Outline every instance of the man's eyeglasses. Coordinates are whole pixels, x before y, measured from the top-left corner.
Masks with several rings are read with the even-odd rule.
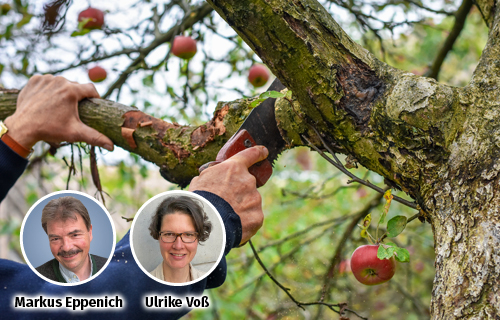
[[[182,242],[187,243],[192,243],[196,241],[198,234],[199,233],[193,232],[179,233],[165,232],[160,234],[161,240],[166,243],[172,243],[176,241],[177,237],[181,237]]]

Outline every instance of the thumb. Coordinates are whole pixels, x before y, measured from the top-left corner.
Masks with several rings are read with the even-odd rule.
[[[104,148],[110,151],[113,151],[114,145],[112,141],[107,137],[93,128],[87,126],[80,121],[75,131],[77,132],[74,140],[77,141],[85,142],[91,145]]]
[[[234,161],[240,163],[244,165],[248,168],[254,164],[263,160],[267,158],[269,152],[265,146],[256,146],[249,148],[239,152],[227,160],[225,161]]]

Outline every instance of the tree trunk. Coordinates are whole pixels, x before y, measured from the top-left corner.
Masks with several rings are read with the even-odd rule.
[[[320,4],[313,0],[291,1],[237,0],[217,1],[207,0],[214,8],[252,48],[288,88],[292,90],[298,102],[288,106],[278,105],[277,115],[283,133],[291,144],[302,144],[301,136],[310,135],[309,126],[315,127],[336,149],[354,156],[362,165],[378,173],[411,195],[425,212],[427,218],[432,224],[435,238],[436,272],[431,305],[433,319],[475,319],[500,318],[500,233],[498,184],[500,165],[496,164],[500,149],[500,116],[498,87],[498,14],[490,2],[483,1],[478,3],[487,24],[491,27],[490,38],[470,85],[464,88],[446,86],[428,78],[421,77],[395,69],[379,61],[371,54],[351,40]]]

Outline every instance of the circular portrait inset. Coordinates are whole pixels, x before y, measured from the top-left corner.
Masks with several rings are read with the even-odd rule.
[[[25,260],[33,271],[42,278],[57,285],[68,286],[83,284],[98,276],[108,265],[115,247],[115,230],[110,215],[104,206],[95,199],[84,193],[76,191],[58,191],[50,194],[42,198],[33,205],[24,218],[20,235],[22,252]]]
[[[177,286],[189,285],[205,278],[216,268],[223,256],[225,244],[225,231],[221,217],[213,205],[202,197],[194,193],[186,191],[169,191],[160,194],[147,201],[139,210],[133,221],[130,233],[130,242],[133,255],[140,268],[149,276],[156,281],[167,284]]]

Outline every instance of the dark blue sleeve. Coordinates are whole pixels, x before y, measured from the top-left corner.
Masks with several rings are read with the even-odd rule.
[[[239,216],[234,211],[232,207],[223,199],[216,195],[206,191],[193,191],[206,199],[214,205],[220,214],[223,221],[226,234],[226,244],[224,252],[224,256],[217,267],[207,278],[207,289],[214,288],[221,286],[225,282],[227,268],[225,256],[227,255],[232,248],[238,247],[241,241],[242,231],[241,222]]]
[[[0,142],[0,202],[4,199],[10,189],[21,175],[24,171],[28,162],[26,159],[20,156],[6,145],[1,139]]]
[[[167,295],[179,297],[188,296],[201,296],[205,288],[212,288],[220,285],[224,282],[226,274],[226,263],[224,257],[214,272],[206,278],[192,285],[175,287],[161,284],[144,274],[135,262],[130,249],[129,233],[117,244],[112,260],[102,274],[91,281],[84,284],[72,287],[57,286],[39,278],[27,265],[0,258],[0,319],[66,319],[70,316],[96,319],[139,319],[145,317],[149,319],[177,319],[189,312],[189,308],[177,309],[164,309],[154,310],[143,307],[143,300],[146,295],[156,295],[160,297]],[[106,295],[111,298],[118,294],[124,301],[124,307],[120,310],[96,311],[92,310],[82,313],[60,310],[55,311],[43,310],[25,311],[13,308],[13,302],[16,296],[33,297],[63,297],[67,296],[86,297],[102,297]],[[225,255],[232,248],[239,244],[241,237],[241,222],[227,202],[217,196],[207,192],[196,192],[210,201],[219,211],[225,224],[225,228],[227,237]]]

